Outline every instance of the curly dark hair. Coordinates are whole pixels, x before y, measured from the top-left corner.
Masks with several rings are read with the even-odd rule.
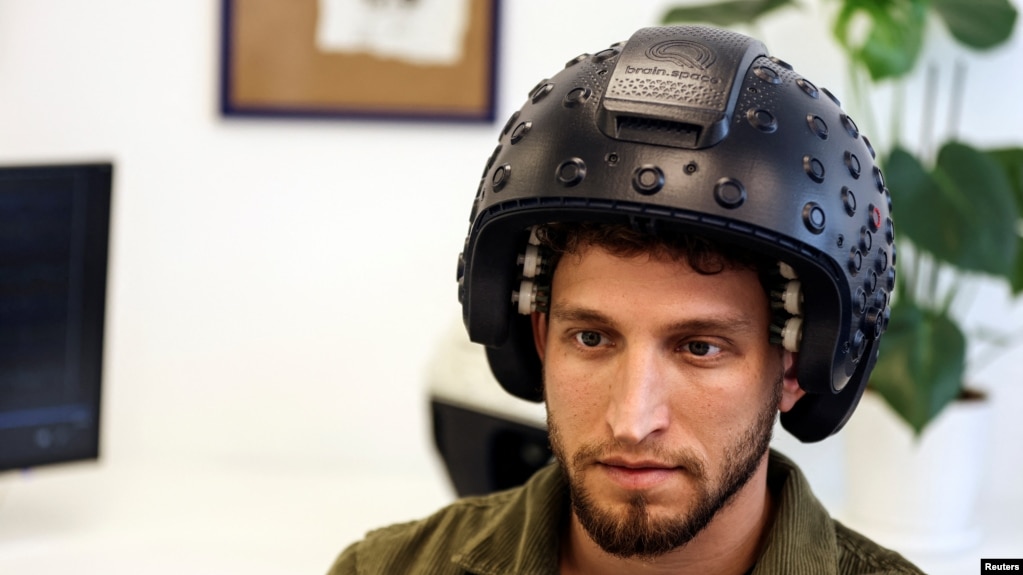
[[[636,228],[627,224],[590,222],[552,222],[537,227],[536,234],[541,246],[549,251],[548,273],[552,275],[562,255],[576,253],[588,246],[599,247],[614,255],[622,257],[632,257],[644,254],[666,256],[676,261],[684,261],[698,273],[708,275],[719,273],[727,269],[749,269],[757,272],[766,290],[770,279],[777,274],[778,261],[762,254],[736,245],[719,242],[707,237],[670,228],[650,230]]]

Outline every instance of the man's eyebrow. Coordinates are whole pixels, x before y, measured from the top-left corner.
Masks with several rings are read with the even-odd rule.
[[[561,321],[606,324],[604,325],[613,326],[614,322],[609,316],[597,310],[589,308],[577,306],[559,305],[553,304],[548,315],[553,319]]]
[[[749,332],[755,328],[755,324],[749,317],[738,314],[728,314],[723,316],[707,317],[695,318],[674,323],[669,326],[670,331],[690,331],[710,333],[714,332],[737,333]]]
[[[667,325],[667,331],[724,332],[738,333],[750,331],[755,328],[755,322],[750,318],[744,315],[736,313],[725,313],[717,315],[711,315],[679,321]],[[606,325],[613,328],[617,324],[611,317],[597,310],[584,307],[554,304],[551,308],[549,315],[552,320]]]

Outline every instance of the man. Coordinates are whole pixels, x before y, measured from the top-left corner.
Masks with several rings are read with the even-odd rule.
[[[502,388],[521,398],[546,401],[551,446],[558,462],[537,472],[523,487],[457,502],[426,519],[375,531],[343,552],[331,573],[567,574],[684,573],[718,575],[920,573],[909,562],[833,521],[812,495],[796,465],[768,448],[775,416],[799,439],[816,442],[838,431],[852,413],[867,381],[886,322],[895,266],[889,194],[869,143],[833,97],[767,54],[761,43],[737,34],[699,26],[640,29],[628,42],[571,60],[559,74],[536,85],[524,107],[507,122],[476,194],[466,246],[459,262],[459,295],[471,339],[486,345],[489,363]]]

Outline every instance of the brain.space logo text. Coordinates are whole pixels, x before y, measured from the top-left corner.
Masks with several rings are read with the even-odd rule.
[[[716,57],[713,51],[703,44],[689,40],[674,39],[658,43],[647,49],[646,56],[651,60],[673,64],[683,69],[665,68],[657,65],[649,66],[642,66],[626,65],[626,74],[640,74],[650,76],[662,76],[680,80],[693,80],[713,84],[721,83],[721,79],[705,72],[716,62]]]

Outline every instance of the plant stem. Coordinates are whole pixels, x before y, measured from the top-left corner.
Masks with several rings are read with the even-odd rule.
[[[953,277],[944,299],[940,304],[940,308],[944,314],[952,316],[966,317],[968,311],[972,306],[978,291],[978,286],[976,282],[963,277],[957,277],[953,270]],[[958,308],[963,310],[962,314],[953,314],[949,311],[956,302]]]
[[[933,257],[928,252],[923,259],[920,284],[922,291],[921,299],[926,303],[928,307],[933,307],[938,298],[937,287],[937,275],[935,272],[936,265]]]
[[[905,106],[905,87],[904,82],[898,81],[893,83],[892,90],[892,107],[890,115],[891,126],[890,124],[891,143],[892,147],[901,146],[902,140],[902,121],[904,116]]]
[[[872,102],[866,92],[866,86],[868,82],[864,79],[867,73],[863,66],[854,60],[848,68],[848,79],[855,103],[855,105],[862,114],[862,124],[866,129],[865,133],[869,134],[874,141],[875,147],[881,150],[891,150],[893,146],[892,142],[888,142],[886,147],[885,141],[881,141],[881,133],[877,128],[878,124],[874,112]]]
[[[949,106],[948,126],[947,129],[952,140],[957,140],[966,84],[967,64],[961,59],[957,59],[953,73],[952,94]]]
[[[919,301],[920,297],[919,290],[919,278],[921,263],[921,257],[914,246],[907,246],[904,243],[902,247],[909,247],[909,249],[901,249],[903,267],[899,274],[900,277],[904,277],[904,284],[905,288],[904,295],[912,301]]]
[[[924,103],[921,120],[920,151],[921,157],[931,161],[934,157],[933,129],[936,122],[936,105],[938,82],[938,66],[932,62],[928,66],[925,74]]]

